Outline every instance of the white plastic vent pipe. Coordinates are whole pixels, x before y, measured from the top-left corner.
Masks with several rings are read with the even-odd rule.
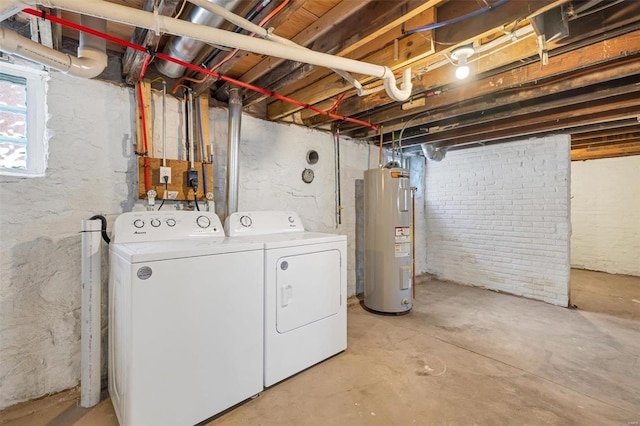
[[[50,48],[26,38],[7,28],[0,28],[0,50],[37,62],[70,75],[86,78],[95,78],[107,67],[106,40],[81,32],[78,50],[78,58]],[[82,16],[81,20],[82,24],[102,32],[107,28],[105,20]]]
[[[81,398],[80,405],[86,408],[95,406],[100,401],[101,385],[100,381],[101,375],[101,364],[100,360],[101,352],[101,220],[82,220],[81,227],[81,272],[82,290],[81,319]]]
[[[22,4],[26,6],[42,5],[46,7],[66,10],[86,15],[90,15],[108,20],[152,30],[159,34],[164,33],[188,37],[208,43],[215,44],[252,52],[339,70],[372,76],[384,80],[384,86],[389,96],[396,101],[404,101],[410,96],[412,87],[410,69],[404,72],[401,88],[398,88],[393,72],[387,67],[336,56],[276,43],[239,34],[215,28],[207,27],[102,0],[85,0],[81,2],[76,0],[7,0],[8,4],[3,9],[8,9],[14,4]]]

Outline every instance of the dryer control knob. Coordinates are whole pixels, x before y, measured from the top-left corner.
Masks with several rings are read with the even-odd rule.
[[[174,227],[176,224],[176,220],[172,218],[169,218],[166,220],[166,224],[170,227]]]
[[[207,228],[209,227],[211,223],[210,219],[206,216],[198,216],[196,220],[197,225],[201,228]]]
[[[294,223],[295,219],[291,216],[289,216],[288,219],[289,223]]]
[[[153,227],[159,227],[161,225],[161,221],[159,219],[155,218],[150,221],[152,222],[150,222]]]
[[[240,217],[240,224],[245,227],[249,227],[252,225],[252,221],[251,217],[244,215]]]
[[[136,219],[133,223],[134,227],[138,228],[142,228],[144,225],[144,221],[141,219]]]

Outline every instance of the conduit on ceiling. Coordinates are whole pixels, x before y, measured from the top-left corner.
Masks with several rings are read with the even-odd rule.
[[[156,53],[155,56],[160,59],[172,62],[198,72],[229,83],[236,86],[241,87],[258,92],[282,101],[290,103],[337,120],[341,120],[358,124],[376,130],[378,126],[365,121],[343,116],[329,112],[279,94],[220,74],[174,58],[162,53]],[[57,17],[34,9],[25,8],[22,12],[35,16],[46,19],[59,24],[111,41],[141,52],[149,53],[145,47],[114,37],[110,35]],[[38,45],[43,48],[47,49],[53,53],[61,53],[54,50]],[[38,61],[38,59],[25,56],[29,59]],[[52,65],[50,65],[54,68],[59,69]]]
[[[152,30],[159,34],[168,34],[184,36],[211,44],[225,46],[264,55],[272,56],[338,70],[376,77],[383,80],[386,92],[393,100],[401,102],[409,98],[412,87],[410,69],[405,70],[400,88],[398,88],[394,73],[387,67],[318,52],[295,46],[286,45],[197,24],[101,0],[85,0],[81,2],[76,0],[4,0],[0,10],[0,16],[4,16],[21,4],[29,6],[41,5],[50,8],[66,10],[84,15],[88,15],[128,25]]]

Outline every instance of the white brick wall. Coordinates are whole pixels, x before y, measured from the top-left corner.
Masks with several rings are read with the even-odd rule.
[[[571,191],[572,195],[571,208],[571,218],[573,233],[571,239],[571,263],[573,267],[622,274],[640,276],[640,156],[625,157],[573,162],[571,166]]]
[[[569,264],[569,193],[570,139],[563,135],[449,152],[442,162],[428,162],[426,169],[426,244],[427,267],[430,272],[443,279],[523,296],[562,306],[568,306]]]

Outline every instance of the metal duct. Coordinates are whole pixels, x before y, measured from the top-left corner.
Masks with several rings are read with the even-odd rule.
[[[444,159],[447,151],[447,147],[436,148],[429,144],[423,143],[421,146],[423,153],[428,160],[434,161],[438,162]]]
[[[173,37],[166,45],[163,52],[167,55],[186,62],[191,62],[206,43],[187,37]],[[186,20],[193,23],[213,27],[219,27],[225,20],[223,17],[215,15],[200,7],[194,7]],[[166,61],[158,61],[156,67],[158,71],[167,76],[173,78],[178,78],[184,74],[185,68],[177,64]],[[234,10],[241,0],[207,0],[210,2],[221,6],[228,10]]]
[[[239,167],[239,149],[240,133],[242,110],[242,99],[239,88],[232,88],[229,92],[229,99],[228,103],[229,109],[228,132],[227,159],[226,194],[227,198],[227,217],[232,213],[237,212],[238,208]]]

